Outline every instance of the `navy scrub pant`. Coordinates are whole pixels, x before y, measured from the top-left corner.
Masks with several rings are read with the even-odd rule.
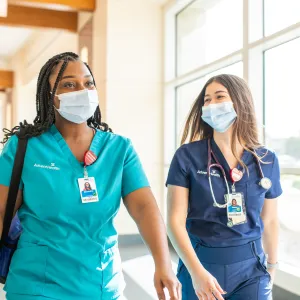
[[[272,289],[271,278],[266,268],[266,257],[262,248],[261,239],[245,245],[233,247],[219,248],[204,247],[200,244],[192,241],[196,253],[200,261],[206,270],[212,274],[216,278],[223,289],[227,294],[222,296],[227,300],[272,300]],[[191,277],[183,263],[180,260],[177,275],[182,285],[182,300],[198,300],[193,287]]]

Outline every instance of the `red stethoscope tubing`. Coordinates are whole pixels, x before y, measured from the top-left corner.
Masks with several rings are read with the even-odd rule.
[[[219,168],[222,172],[222,174],[226,181],[226,175],[225,171],[223,167],[219,162],[216,156],[212,150],[211,144],[211,140],[209,138],[208,141],[208,164],[207,171],[209,178],[210,176],[210,171],[212,167],[216,167]],[[255,155],[254,155],[259,170],[260,176],[261,177],[260,184],[263,188],[268,189],[272,186],[271,180],[264,176],[264,174],[259,160],[257,156]],[[212,164],[212,156],[216,162],[215,164]],[[232,180],[234,185],[235,181],[233,180]],[[264,182],[267,181],[267,183]]]

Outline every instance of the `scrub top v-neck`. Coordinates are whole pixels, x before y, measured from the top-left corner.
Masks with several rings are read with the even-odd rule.
[[[78,160],[74,155],[65,140],[57,129],[55,125],[54,125],[49,129],[52,134],[54,138],[60,147],[62,151],[62,155],[68,160],[73,169],[76,176],[82,177],[83,175],[83,171],[84,163],[79,161]],[[98,157],[100,153],[99,142],[100,144],[101,135],[96,131],[93,138],[90,146],[89,149],[91,151]],[[86,166],[89,170],[92,166]]]
[[[10,270],[5,288],[9,295],[32,295],[48,297],[53,299],[80,300],[113,299],[122,293],[124,282],[121,270],[121,263],[117,243],[117,232],[114,226],[114,219],[119,209],[121,198],[138,189],[149,186],[148,182],[138,157],[129,139],[107,132],[97,131],[94,136],[90,148],[98,157],[95,163],[87,167],[89,177],[95,177],[99,201],[92,203],[82,203],[78,183],[78,179],[83,177],[83,164],[78,161],[54,124],[49,131],[38,137],[29,140],[22,177],[23,204],[18,213],[23,226],[23,231],[11,263]],[[9,185],[17,144],[17,139],[14,135],[7,143],[0,157],[0,185]]]
[[[242,224],[231,227],[227,227],[227,212],[225,208],[213,207],[213,200],[209,184],[207,172],[208,162],[208,140],[203,140],[183,145],[177,150],[171,164],[167,180],[167,185],[181,186],[189,189],[189,200],[187,222],[186,221],[187,230],[191,238],[208,247],[226,247],[242,245],[260,238],[263,231],[263,223],[260,215],[264,204],[265,199],[273,199],[279,197],[282,192],[280,181],[280,175],[278,159],[275,153],[265,148],[261,148],[256,151],[259,156],[263,158],[262,168],[265,176],[271,179],[273,185],[268,191],[259,185],[260,175],[256,160],[251,152],[244,151],[242,159],[248,168],[249,177],[246,170],[240,181],[235,184],[237,193],[243,193],[245,201],[247,217],[247,222]],[[211,168],[211,175],[213,190],[218,203],[224,203],[224,196],[227,192],[225,181],[220,169],[216,168]],[[226,160],[221,151],[212,138],[211,145],[214,153],[225,171],[228,182],[232,183],[230,176],[230,168]],[[243,170],[239,164],[238,169]]]

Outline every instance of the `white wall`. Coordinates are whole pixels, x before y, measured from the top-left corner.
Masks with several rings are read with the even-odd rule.
[[[163,15],[160,3],[150,0],[129,0],[125,1],[111,0],[106,2],[98,0],[94,28],[96,37],[94,54],[107,52],[107,59],[105,64],[98,55],[93,64],[96,80],[100,79],[100,87],[106,91],[102,94],[105,99],[101,106],[105,109],[106,120],[116,133],[129,137],[132,141],[140,156],[160,208],[164,211],[163,188],[164,190],[163,174],[163,63]],[[116,222],[120,234],[131,234],[137,232],[136,226],[130,218],[123,207]],[[107,17],[107,24],[100,22]],[[106,9],[107,15],[103,16],[103,9]],[[104,40],[107,46],[102,45]]]
[[[8,68],[8,64],[6,60],[0,58],[0,69],[7,69]]]
[[[6,119],[5,117],[6,113],[6,98],[6,93],[2,92],[0,92],[0,141],[2,141],[3,137],[3,133],[2,129],[5,127]],[[0,146],[0,150],[1,152],[1,148]]]
[[[13,90],[13,122],[15,124],[26,119],[31,122],[34,118],[36,113],[35,109],[36,89],[36,83],[39,72],[43,65],[53,56],[59,53],[67,51],[78,52],[78,38],[77,34],[54,30],[40,30],[33,35],[23,48],[19,50],[17,54],[11,59],[9,67],[15,71],[15,87]]]
[[[37,77],[35,77],[28,83],[23,85],[20,91],[22,93],[21,100],[18,104],[17,109],[18,120],[22,120],[21,121],[25,120],[30,123],[32,123],[36,115],[36,97],[37,81]]]
[[[80,32],[80,31],[84,26],[90,19],[92,17],[93,13],[89,12],[80,12],[78,18],[78,32]]]

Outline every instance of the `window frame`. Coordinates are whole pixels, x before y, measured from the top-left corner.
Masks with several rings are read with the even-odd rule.
[[[297,38],[300,38],[300,22],[283,29],[269,36],[264,36],[264,16],[259,18],[261,22],[259,30],[261,31],[261,37],[253,42],[249,41],[250,6],[251,0],[243,0],[243,48],[237,51],[208,64],[199,67],[185,74],[177,75],[177,42],[176,31],[177,27],[176,23],[177,15],[197,0],[183,0],[179,1],[172,0],[164,7],[165,55],[164,97],[164,122],[165,126],[164,133],[165,140],[164,151],[164,177],[166,178],[168,169],[173,155],[176,150],[176,91],[178,87],[198,79],[212,72],[232,64],[243,61],[243,77],[248,83],[253,94],[258,119],[258,123],[261,129],[261,133],[262,141],[264,141],[265,115],[266,117],[265,102],[264,77],[264,56],[266,51]],[[300,277],[300,269],[286,264],[282,262],[275,280],[275,284],[297,295],[300,295],[298,284]],[[281,168],[281,174],[300,175],[300,168]],[[262,12],[264,15],[264,0],[262,0]],[[165,206],[164,212],[168,211]]]

